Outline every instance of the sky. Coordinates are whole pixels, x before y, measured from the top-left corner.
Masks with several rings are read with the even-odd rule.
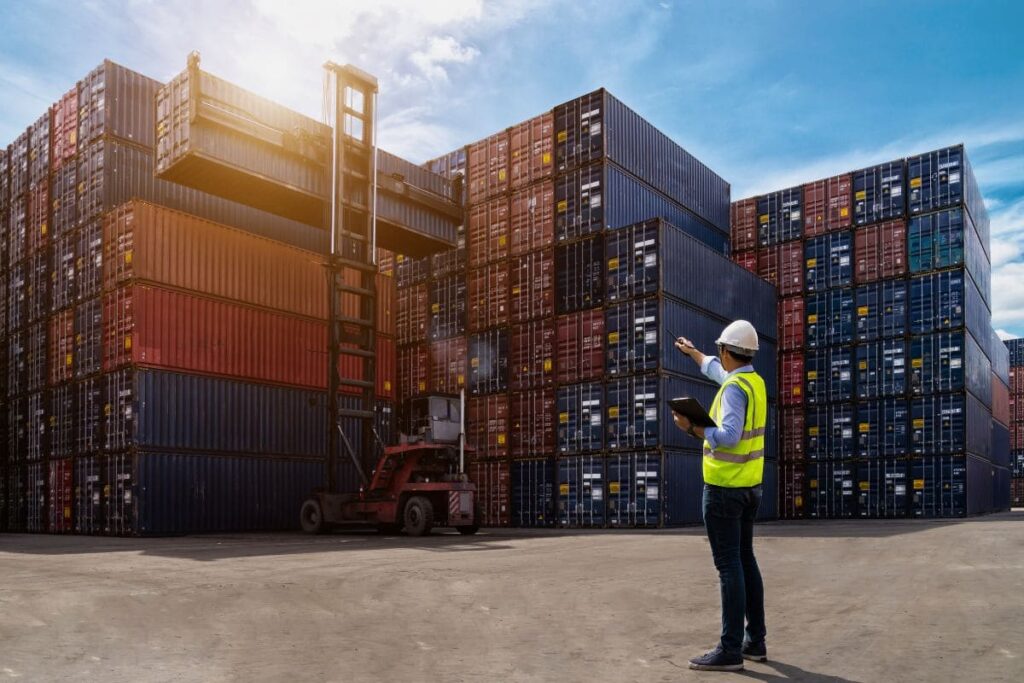
[[[993,323],[1003,336],[1024,336],[1024,113],[1024,2],[1012,0],[801,1],[561,0],[361,0],[85,0],[77,2],[0,0],[0,144],[8,143],[104,57],[163,81],[183,70],[188,52],[199,50],[204,69],[319,119],[323,61],[350,62],[376,75],[381,83],[379,137],[382,147],[417,162],[436,156],[603,85],[730,182],[736,199],[956,143],[965,142],[992,221]]]

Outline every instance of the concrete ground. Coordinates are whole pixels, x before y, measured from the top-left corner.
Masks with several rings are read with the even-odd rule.
[[[757,527],[757,547],[767,586],[769,664],[749,664],[743,675],[698,673],[687,670],[687,659],[715,644],[719,623],[717,582],[701,529],[624,532],[490,530],[470,539],[448,534],[421,539],[349,533],[313,538],[290,534],[211,536],[145,540],[0,534],[0,677],[29,681],[489,681],[859,681],[1024,681],[1024,511],[956,522],[878,521],[773,523]]]

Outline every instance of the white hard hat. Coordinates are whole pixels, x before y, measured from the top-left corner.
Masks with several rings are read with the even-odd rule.
[[[728,325],[723,331],[716,342],[717,345],[722,345],[743,355],[753,355],[759,348],[758,335],[752,324],[745,320],[737,320]]]

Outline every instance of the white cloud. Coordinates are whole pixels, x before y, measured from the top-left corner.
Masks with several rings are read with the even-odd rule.
[[[446,36],[442,38],[431,38],[428,50],[412,52],[410,59],[430,81],[448,81],[447,64],[466,64],[473,61],[481,53],[474,47],[461,45],[454,37]]]
[[[1011,327],[1018,329],[1024,329],[1024,262],[1011,262],[1003,265],[993,270],[992,282],[993,298],[993,324],[1004,328]]]
[[[996,333],[1001,340],[1005,340],[1017,338],[1017,335],[1010,333],[1005,330],[1001,329],[996,329]]]

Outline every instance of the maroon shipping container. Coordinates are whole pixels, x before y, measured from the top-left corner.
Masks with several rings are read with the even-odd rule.
[[[72,380],[74,376],[74,344],[75,338],[74,321],[74,312],[70,309],[53,315],[50,322],[50,334],[49,383],[53,385]]]
[[[855,279],[857,283],[866,283],[881,279],[897,278],[907,272],[906,247],[906,224],[902,219],[869,226],[859,227],[854,231],[855,264]]]
[[[804,213],[805,217],[804,232],[805,237],[820,235],[826,232],[848,228],[852,225],[852,179],[850,175],[843,175],[804,184]]]
[[[30,190],[28,198],[27,249],[27,254],[34,254],[48,245],[51,231],[49,221],[50,202],[49,183],[43,183]]]
[[[1024,450],[1024,422],[1013,419],[1013,410],[1011,410],[1010,438],[1011,442],[1010,446],[1011,450]],[[1021,405],[1019,401],[1017,405]]]
[[[480,520],[482,526],[489,527],[508,527],[511,521],[510,496],[510,464],[508,460],[499,460],[495,461],[479,461],[468,464],[469,479],[476,484],[479,504]]]
[[[70,458],[49,461],[49,472],[47,497],[48,519],[48,532],[53,533],[73,533],[72,517],[73,497],[73,462]]]
[[[803,351],[793,351],[780,354],[780,401],[783,406],[803,405],[804,401],[803,387],[804,383],[804,358]]]
[[[804,499],[805,466],[801,464],[784,463],[778,467],[778,480],[779,502],[778,511],[780,519],[801,519],[805,516]]]
[[[63,96],[53,109],[53,127],[51,141],[51,166],[54,171],[60,168],[67,161],[73,158],[77,150],[78,126],[78,93],[77,86]]]
[[[555,364],[556,378],[559,383],[572,383],[602,377],[604,372],[604,333],[605,327],[604,310],[596,309],[558,317],[556,321],[557,350]]]
[[[430,345],[431,360],[430,364],[431,372],[430,390],[436,392],[454,394],[465,388],[467,369],[468,344],[465,336],[435,342]]]
[[[553,112],[549,111],[522,123],[512,126],[510,130],[510,183],[512,190],[534,183],[551,175],[553,168],[553,127],[554,121]]]
[[[379,273],[376,278],[377,302],[376,330],[382,334],[393,336],[397,334],[396,322],[397,304],[397,286],[393,277],[389,277]]]
[[[784,298],[779,302],[778,315],[779,351],[789,351],[802,349],[804,344],[805,318],[804,319],[805,306],[804,297],[798,296]]]
[[[1001,381],[996,373],[992,373],[992,418],[1005,426],[1010,424],[1010,396],[1008,387]]]
[[[430,350],[428,344],[419,344],[411,346],[404,346],[398,349],[398,368],[399,394],[401,400],[427,393],[430,374]]]
[[[754,249],[758,246],[757,198],[750,198],[731,203],[731,247],[734,252]]]
[[[551,246],[554,242],[554,183],[549,181],[533,185],[513,193],[511,198],[510,225],[510,254],[515,256]]]
[[[803,246],[801,242],[791,242],[761,249],[758,253],[758,275],[778,287],[780,296],[785,296],[802,293],[804,280],[804,261]]]
[[[757,275],[768,282],[777,287],[779,283],[779,255],[778,246],[768,246],[760,249],[757,254]]]
[[[468,194],[470,204],[478,204],[490,197],[507,192],[509,188],[509,132],[505,130],[469,146],[468,151]]]
[[[734,252],[733,257],[733,261],[756,275],[758,274],[758,262],[756,250],[751,249],[746,251]]]
[[[786,462],[803,461],[805,456],[805,414],[803,406],[780,409],[780,424],[779,435],[780,441],[779,460]]]
[[[516,456],[523,457],[537,456],[548,457],[555,452],[556,432],[555,416],[556,408],[555,389],[549,388],[512,393],[510,399],[512,453]]]
[[[474,268],[505,259],[509,254],[510,204],[508,197],[498,197],[485,203],[471,207],[469,211],[469,229],[467,237],[468,262],[470,267]]]
[[[388,250],[381,248],[377,248],[377,256],[378,272],[384,275],[394,277],[395,273],[395,254]]]
[[[427,284],[418,284],[398,290],[397,297],[397,313],[396,326],[397,338],[400,344],[420,343],[427,340],[428,317],[429,307]]]
[[[535,319],[549,317],[554,314],[554,249],[529,253],[511,260],[510,268],[511,292],[510,296],[511,318],[512,322],[524,322]]]
[[[377,397],[390,400],[395,400],[397,393],[397,345],[394,337],[379,334],[375,336],[376,346],[375,370],[376,374],[376,389]]]
[[[493,264],[468,272],[468,326],[471,331],[479,331],[507,324],[509,320],[509,274],[507,261],[506,263]]]
[[[509,387],[513,392],[552,385],[555,377],[554,363],[556,342],[556,330],[554,318],[512,326],[510,332]]]
[[[509,452],[509,399],[507,394],[495,394],[486,396],[470,398],[467,403],[466,432],[467,443],[476,450],[472,456],[476,459],[489,459],[506,457]]]

